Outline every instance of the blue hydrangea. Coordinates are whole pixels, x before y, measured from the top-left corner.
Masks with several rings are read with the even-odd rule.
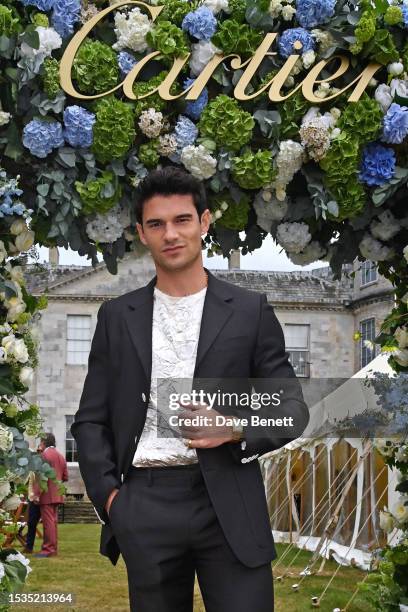
[[[118,63],[122,78],[125,77],[136,64],[138,63],[134,56],[127,52],[121,51],[118,55]]]
[[[202,6],[194,11],[189,12],[184,18],[181,25],[182,29],[197,39],[202,40],[209,40],[214,34],[217,28],[217,21],[212,11],[207,6]]]
[[[64,122],[65,128],[63,134],[65,140],[73,147],[91,147],[93,140],[93,128],[96,118],[94,114],[81,107],[76,105],[66,107],[64,111]]]
[[[27,210],[23,203],[19,201],[13,201],[14,198],[22,195],[23,191],[18,188],[17,179],[8,179],[5,171],[1,169],[0,174],[0,217],[16,215],[22,216],[25,212]]]
[[[302,55],[308,51],[315,49],[315,41],[309,32],[302,28],[292,28],[284,31],[279,40],[278,47],[280,55],[285,58],[289,57],[292,54],[302,54]],[[293,45],[296,41],[300,41],[303,47],[299,50],[294,49]]]
[[[40,158],[44,158],[55,148],[61,147],[64,143],[62,128],[60,122],[50,122],[42,120],[34,119],[25,126],[23,133],[23,145],[29,149],[31,154]]]
[[[383,120],[383,134],[382,141],[387,143],[396,144],[401,144],[408,135],[408,107],[393,103],[389,108]]]
[[[395,175],[396,157],[394,151],[390,148],[385,147],[377,143],[372,143],[365,147],[362,158],[361,171],[359,177],[362,182],[370,186],[381,186]]]
[[[186,146],[191,145],[194,143],[198,135],[198,128],[189,118],[182,115],[179,115],[174,131],[174,135],[176,139],[178,148],[182,149]]]
[[[208,91],[205,87],[202,92],[196,100],[192,101],[187,101],[184,113],[193,119],[198,120],[200,117],[202,112],[206,106],[208,102]],[[185,90],[194,83],[195,79],[191,78],[187,78],[183,84]]]
[[[21,3],[25,6],[33,6],[37,7],[40,11],[45,12],[50,11],[53,7],[55,0],[20,0]]]
[[[51,19],[54,28],[63,39],[73,34],[75,23],[80,20],[81,4],[80,0],[54,0],[53,5],[53,11]]]
[[[404,5],[400,7],[402,11],[405,28],[406,26],[408,29],[408,5]]]
[[[334,14],[335,10],[336,0],[297,0],[296,5],[297,12],[296,13],[296,17],[301,26],[305,28],[312,28],[322,24],[327,23]]]

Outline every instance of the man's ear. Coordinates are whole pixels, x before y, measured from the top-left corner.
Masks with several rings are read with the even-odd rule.
[[[137,222],[136,225],[139,237],[143,245],[147,246],[147,243],[144,235],[143,228],[141,224]]]
[[[201,218],[201,234],[203,235],[207,233],[209,229],[211,222],[211,213],[209,209],[208,208],[202,213]]]

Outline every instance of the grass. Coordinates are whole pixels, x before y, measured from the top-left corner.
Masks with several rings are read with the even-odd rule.
[[[75,599],[74,604],[69,606],[63,605],[54,606],[50,605],[14,605],[11,609],[21,612],[31,612],[35,609],[44,609],[48,612],[75,611],[110,611],[129,612],[127,575],[122,556],[114,568],[107,558],[99,554],[99,525],[87,524],[60,524],[58,528],[59,536],[59,556],[46,559],[38,559],[30,556],[32,569],[27,581],[25,591],[33,593],[73,592]],[[304,612],[312,609],[311,597],[320,595],[337,566],[335,562],[327,561],[321,574],[307,577],[303,582],[298,592],[293,591],[292,584],[300,582],[299,573],[306,565],[312,554],[302,550],[290,570],[293,575],[289,575],[281,582],[275,581],[275,612]],[[324,612],[332,612],[334,608],[344,608],[356,587],[356,583],[364,577],[365,573],[353,568],[341,568],[332,585],[322,600],[319,609]],[[371,608],[362,596],[357,596],[346,612],[370,612]],[[194,612],[205,612],[197,583]],[[290,564],[296,552],[295,548],[283,561]],[[284,571],[281,564],[274,569],[275,578]],[[286,545],[277,545],[279,556],[284,550]],[[36,552],[41,542],[36,542]]]

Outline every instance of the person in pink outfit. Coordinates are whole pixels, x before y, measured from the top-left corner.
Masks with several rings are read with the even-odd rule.
[[[51,479],[48,479],[48,490],[44,492],[40,491],[38,483],[34,482],[35,494],[36,498],[38,495],[43,526],[43,540],[41,552],[33,556],[44,558],[57,555],[58,550],[58,536],[57,532],[58,516],[58,505],[64,502],[64,496],[59,493],[57,486]],[[57,479],[63,482],[68,481],[68,474],[67,463],[64,456],[55,448],[55,436],[51,433],[47,433],[41,440],[39,446],[43,459],[48,462],[55,472]]]

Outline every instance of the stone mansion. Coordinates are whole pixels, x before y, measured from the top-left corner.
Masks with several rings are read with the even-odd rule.
[[[364,340],[372,340],[379,331],[382,321],[394,306],[394,292],[391,284],[377,273],[376,267],[369,261],[345,265],[342,280],[333,280],[330,267],[318,267],[310,271],[281,272],[273,271],[246,271],[234,266],[231,258],[229,270],[210,270],[219,278],[250,289],[266,293],[284,330],[286,346],[293,367],[302,384],[313,378],[348,378],[373,359],[374,352],[364,344]],[[46,431],[55,433],[57,447],[66,457],[69,467],[68,493],[79,498],[85,493],[78,467],[75,442],[70,434],[70,425],[77,410],[87,369],[89,351],[96,323],[97,312],[102,302],[131,291],[146,284],[155,274],[153,263],[149,255],[137,257],[129,252],[119,264],[117,275],[110,275],[103,261],[96,266],[59,265],[55,250],[50,252],[50,261],[42,266],[44,271],[34,273],[34,264],[27,264],[24,269],[28,288],[34,295],[47,294],[49,307],[41,313],[39,366],[27,399],[40,405]],[[356,331],[361,331],[361,340],[355,341],[353,337]]]

